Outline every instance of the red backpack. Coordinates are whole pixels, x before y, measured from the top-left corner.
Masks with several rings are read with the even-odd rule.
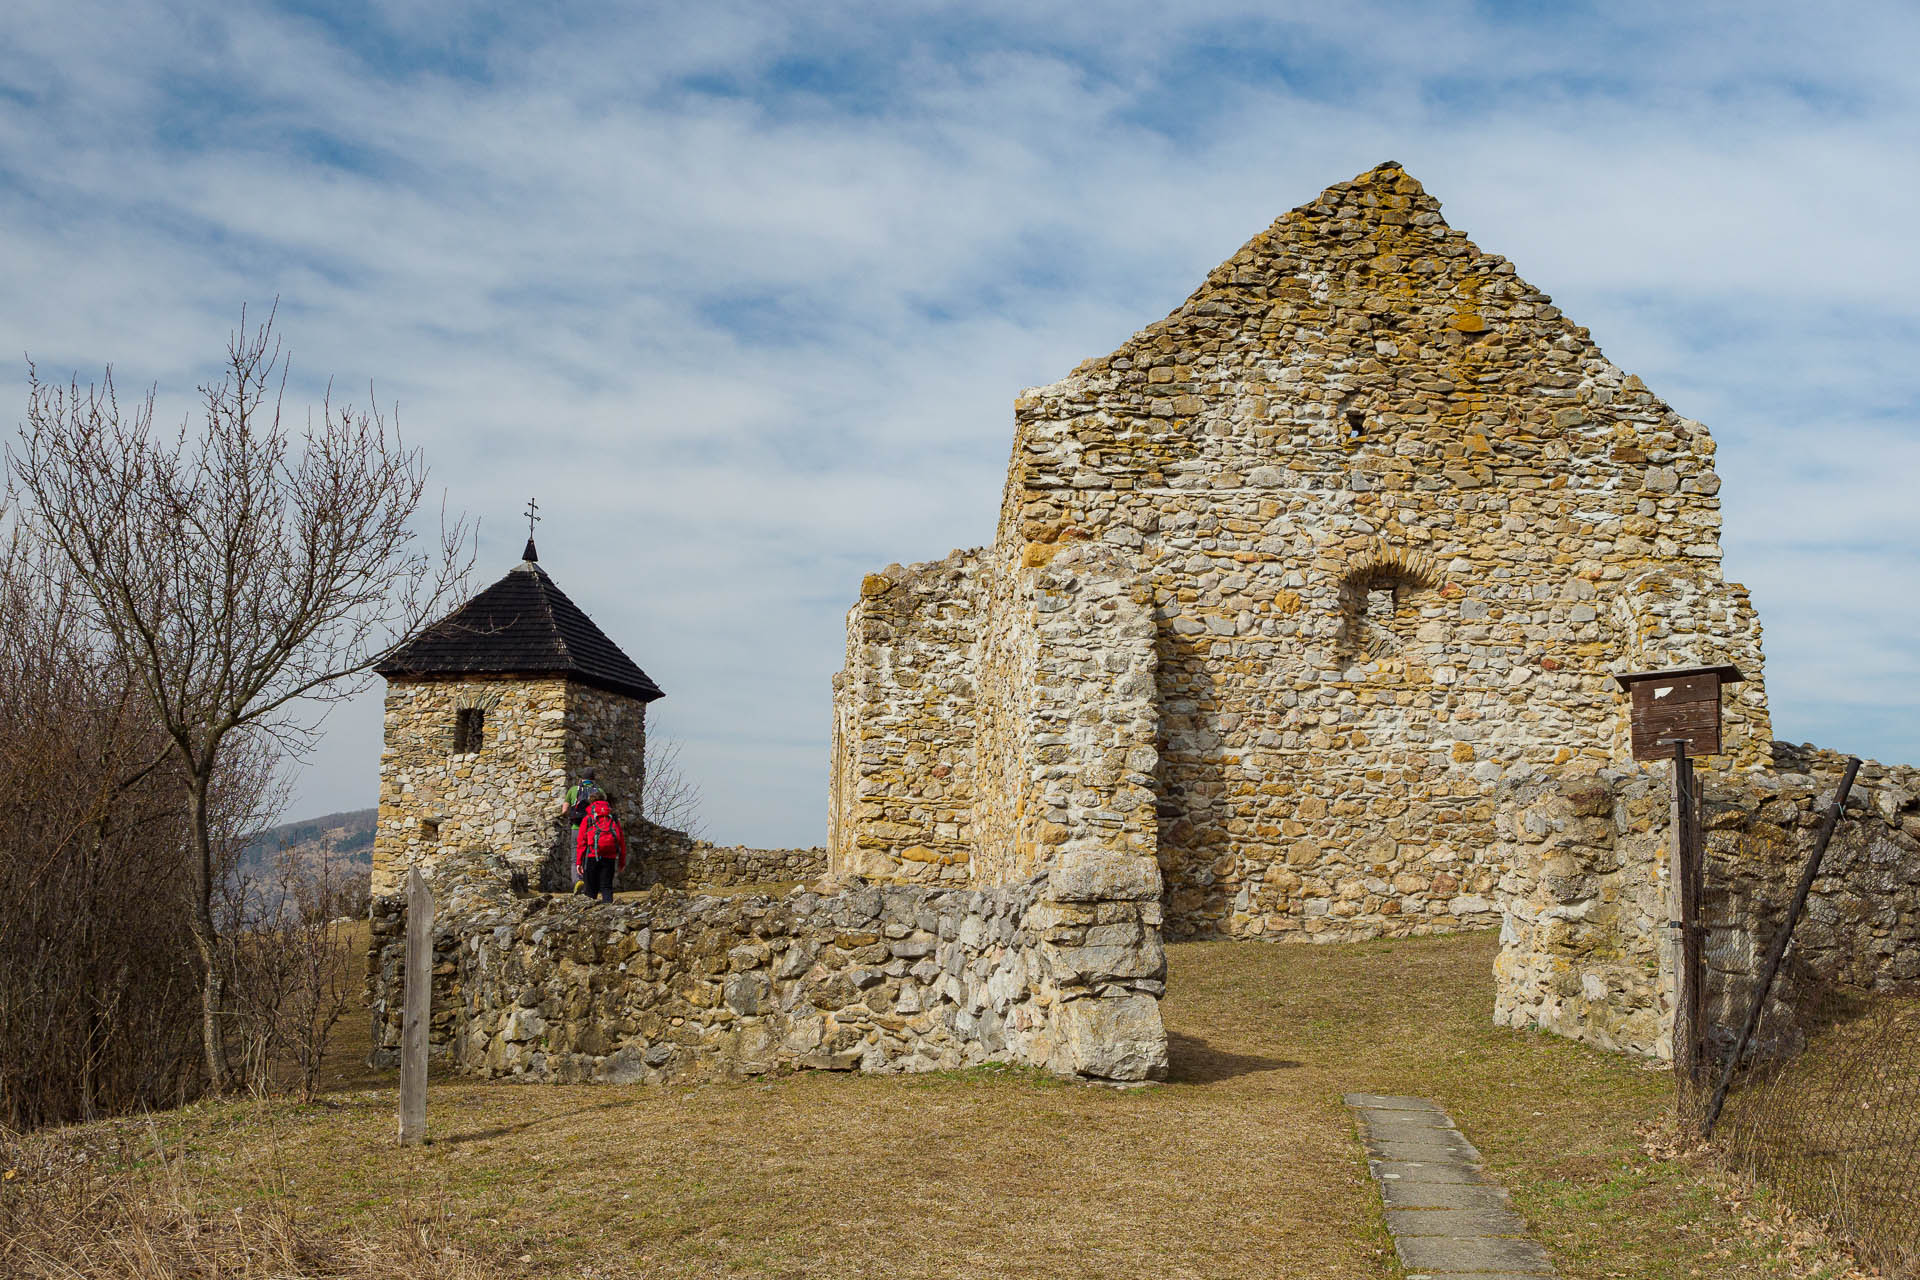
[[[581,826],[588,832],[587,841],[589,856],[616,856],[620,850],[620,828],[605,798],[596,798],[588,806],[583,816]]]

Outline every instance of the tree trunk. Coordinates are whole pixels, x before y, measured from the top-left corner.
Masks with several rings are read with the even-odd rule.
[[[210,763],[203,776],[197,772],[189,786],[193,849],[194,897],[191,919],[195,941],[202,963],[202,1037],[210,1091],[223,1093],[232,1083],[224,1039],[224,972],[218,934],[211,908],[214,869],[209,830],[208,799],[212,772]]]

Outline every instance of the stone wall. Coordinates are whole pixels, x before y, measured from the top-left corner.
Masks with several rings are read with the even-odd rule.
[[[972,848],[974,674],[970,658],[977,630],[977,557],[957,550],[944,561],[870,574],[862,584],[860,601],[847,617],[847,670],[835,680],[834,757],[830,776],[829,846],[838,852],[835,870],[842,874],[912,883],[966,884]]]
[[[1604,1047],[1669,1058],[1673,960],[1666,947],[1669,786],[1665,768],[1624,767],[1594,771],[1534,771],[1514,776],[1502,785],[1498,813],[1506,915],[1496,969],[1496,1022],[1512,1026],[1533,1026]],[[1920,995],[1920,770],[1864,764],[1799,926],[1767,1024],[1776,1038],[1792,1037],[1796,996],[1810,981]],[[1752,990],[1845,763],[1837,754],[1775,743],[1777,771],[1699,772],[1704,784],[1708,1006],[1715,1040],[1730,1040],[1752,997]]]
[[[399,892],[409,864],[431,865],[447,851],[470,849],[502,850],[515,868],[538,881],[554,846],[557,817],[565,785],[568,750],[569,685],[563,679],[494,677],[482,680],[392,679],[387,685],[378,813],[372,872],[373,895]],[[482,710],[484,721],[480,751],[454,753],[454,727],[458,711],[471,708]]]
[[[972,743],[979,783],[973,817],[975,847],[970,852],[970,872],[989,884],[1017,878],[1021,865],[1032,867],[1039,849],[1031,791],[1041,767],[1034,738],[1035,718],[1031,713],[1037,681],[1039,650],[1030,566],[1008,562],[996,549],[978,554],[991,566],[980,585],[982,622],[976,647],[967,657],[976,676],[977,694]],[[857,655],[848,653],[849,668]]]
[[[565,678],[490,676],[460,679],[394,677],[387,683],[378,822],[373,857],[372,891],[376,896],[399,891],[408,865],[428,867],[447,855],[470,850],[498,851],[537,888],[562,889],[572,884],[572,851],[563,818],[566,786],[585,767],[593,765],[624,823],[633,825],[633,807],[644,793],[645,705]],[[457,712],[471,708],[484,713],[480,750],[453,752]]]
[[[1130,565],[1110,548],[1092,545],[1060,546],[1007,574],[1015,604],[1000,614],[1009,621],[1006,664],[983,663],[989,679],[1001,686],[993,702],[1001,727],[980,764],[982,802],[997,808],[981,829],[992,834],[975,853],[982,883],[1011,883],[1053,866],[1062,855],[1096,853],[1153,866],[1159,829],[1153,789],[1158,721],[1153,695],[1156,659],[1151,594]]]
[[[616,887],[622,891],[660,886],[697,891],[748,885],[815,882],[828,872],[825,847],[778,849],[723,846],[688,838],[684,833],[644,823],[628,829],[631,862]]]
[[[1034,744],[1023,716],[1041,674],[1024,577],[1069,547],[1097,545],[1115,561],[1105,572],[1148,603],[1153,628],[1155,841],[1175,933],[1328,940],[1493,924],[1497,920],[1494,786],[1511,770],[1606,764],[1624,730],[1625,701],[1608,676],[1643,666],[1732,660],[1749,676],[1728,711],[1731,762],[1763,769],[1769,733],[1758,625],[1743,589],[1722,580],[1713,439],[1619,369],[1539,291],[1443,222],[1437,203],[1395,165],[1384,165],[1284,216],[1218,268],[1180,310],[1055,384],[1021,393],[999,527],[988,551],[870,580],[850,620],[849,665],[836,684],[836,780],[858,776],[859,801],[872,812],[911,805],[926,773],[869,768],[872,693],[890,670],[940,671],[943,686],[978,690],[967,715],[922,715],[911,728],[918,759],[972,760],[979,776],[968,862],[1017,860],[1036,799],[987,780],[1018,778]],[[860,825],[841,821],[829,839],[835,863],[856,856]],[[944,606],[971,622],[945,633],[888,619],[941,617]],[[875,605],[909,581],[912,589],[884,619]],[[914,878],[875,862],[870,874]]]
[[[1099,859],[1071,861],[1059,873],[988,891],[925,886],[864,887],[832,895],[705,897],[657,888],[638,898],[603,905],[561,895],[511,896],[491,867],[443,862],[438,869],[432,1044],[465,1073],[547,1081],[664,1082],[815,1068],[891,1072],[952,1068],[990,1061],[1024,1063],[1063,1074],[1127,1081],[1164,1074],[1166,1045],[1155,1003],[1165,984],[1156,881],[1125,877]],[[375,1063],[391,1064],[398,1052],[404,898],[376,899],[369,968]]]
[[[849,618],[848,668],[836,685],[835,791],[829,847],[833,873],[899,883],[954,882],[983,887],[1015,883],[1043,870],[1068,846],[1109,848],[1151,858],[1156,844],[1152,770],[1157,762],[1153,675],[1156,660],[1151,594],[1130,563],[1107,546],[1057,545],[1016,565],[994,562],[978,552],[955,552],[948,560],[870,575]]]

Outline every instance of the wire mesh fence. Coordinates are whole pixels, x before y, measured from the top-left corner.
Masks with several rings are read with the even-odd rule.
[[[1706,1057],[1720,1067],[1739,1053],[1739,1065],[1724,1077],[1725,1105],[1713,1134],[1729,1159],[1796,1208],[1823,1218],[1862,1258],[1894,1277],[1920,1277],[1920,983],[1900,980],[1892,954],[1905,949],[1893,930],[1876,929],[1876,945],[1838,944],[1836,896],[1859,887],[1877,891],[1853,897],[1859,916],[1885,924],[1901,915],[1886,876],[1900,861],[1875,862],[1873,832],[1862,802],[1851,820],[1840,820],[1859,764],[1853,760],[1827,804],[1825,819],[1808,848],[1765,826],[1734,834],[1721,869],[1726,888],[1747,898],[1746,908],[1723,913],[1724,921],[1745,921],[1745,944],[1727,948],[1749,980],[1720,983],[1719,1033]],[[1786,894],[1787,874],[1799,863],[1796,889]],[[1741,887],[1735,866],[1756,877]],[[1861,880],[1862,865],[1885,870]],[[1815,909],[1803,913],[1811,890]],[[1705,1123],[1716,1124],[1711,1105]]]
[[[1894,995],[1820,982],[1801,975],[1791,1006],[1773,1006],[1762,1020],[1759,1042],[1777,1047],[1738,1073],[1714,1136],[1732,1160],[1797,1208],[1823,1217],[1837,1233],[1849,1239],[1862,1260],[1882,1268],[1890,1277],[1920,1277],[1920,997]]]
[[[1676,1127],[1690,1137],[1710,1137],[1726,1158],[1795,1209],[1820,1218],[1884,1276],[1920,1280],[1920,769],[1883,765],[1809,747],[1775,743],[1773,773],[1700,779],[1676,751],[1665,883],[1642,904],[1666,907],[1659,969],[1669,973]]]

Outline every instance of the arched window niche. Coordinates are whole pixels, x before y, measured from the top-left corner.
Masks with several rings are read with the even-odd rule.
[[[1377,545],[1350,559],[1341,578],[1339,593],[1341,613],[1340,639],[1343,656],[1351,660],[1380,660],[1395,656],[1419,622],[1422,598],[1440,586],[1442,574],[1428,556],[1400,547]]]

